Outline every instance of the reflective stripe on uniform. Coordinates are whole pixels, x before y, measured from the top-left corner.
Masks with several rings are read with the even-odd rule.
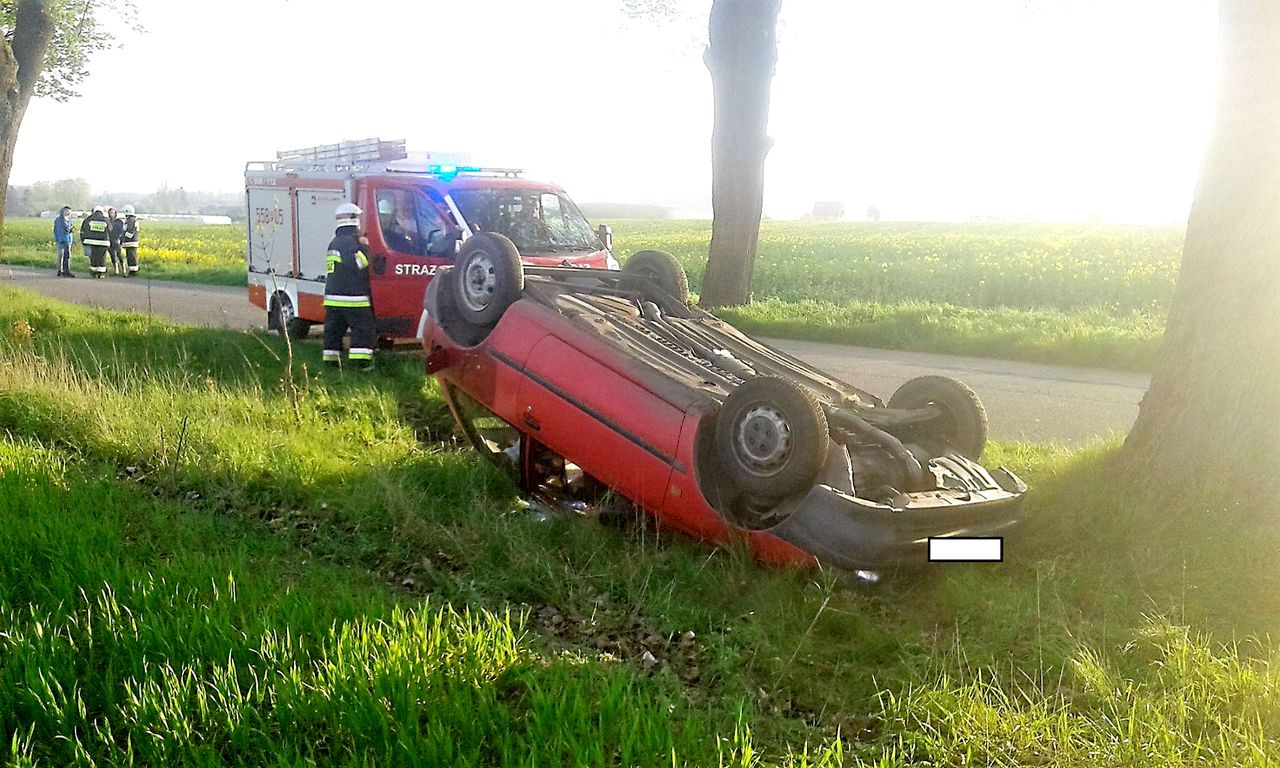
[[[360,269],[364,269],[368,268],[369,263],[367,258],[363,251],[356,251],[355,257],[356,259],[357,265]]]
[[[338,350],[327,350],[327,349],[323,351],[323,359],[327,361],[330,360],[339,360],[342,353]]]
[[[100,267],[90,266],[89,268],[91,272],[101,272],[106,273],[106,266]]]
[[[82,242],[85,245],[110,246],[109,240],[83,239]]]
[[[367,308],[371,306],[371,302],[367,299],[360,301],[344,301],[325,299],[323,306],[327,307],[342,308]]]
[[[370,297],[367,295],[348,295],[326,294],[324,298],[324,306],[347,307],[362,307],[370,305]]]
[[[107,223],[98,221],[88,221],[88,228],[93,231],[104,232],[107,230]]]
[[[139,266],[137,265],[131,265],[133,266],[129,266],[129,271],[132,272],[138,272],[139,270]]]
[[[373,358],[373,354],[371,350],[365,351],[359,351],[352,349],[349,353],[349,359],[354,361],[361,360],[366,360],[371,361]]]

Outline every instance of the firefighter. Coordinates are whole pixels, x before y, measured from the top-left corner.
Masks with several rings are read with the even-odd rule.
[[[105,261],[110,242],[108,230],[109,225],[105,215],[105,208],[100,205],[94,207],[92,214],[81,223],[81,241],[89,249],[90,263],[90,270],[94,278],[101,279],[106,273]]]
[[[139,228],[133,205],[127,205],[122,209],[125,216],[120,240],[120,244],[124,252],[127,269],[127,277],[137,276],[139,269],[137,254],[139,243]]]
[[[108,235],[109,245],[108,249],[114,273],[119,276],[124,274],[121,246],[121,238],[124,226],[123,220],[117,216],[117,210],[113,207],[108,207],[106,213],[108,221]]]
[[[373,370],[373,347],[376,331],[371,298],[366,239],[361,234],[361,209],[353,203],[343,203],[335,209],[336,229],[327,254],[327,275],[325,289],[324,362],[333,365],[340,365],[344,335],[349,327],[351,334],[351,343],[348,353],[349,360],[361,371]]]

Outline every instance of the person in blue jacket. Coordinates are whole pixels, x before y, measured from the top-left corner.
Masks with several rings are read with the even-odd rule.
[[[57,277],[76,277],[70,270],[70,250],[73,238],[73,226],[70,220],[71,207],[63,206],[54,221],[53,230],[57,253],[57,262],[58,268]]]

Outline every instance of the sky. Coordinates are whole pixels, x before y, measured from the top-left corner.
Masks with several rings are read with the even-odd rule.
[[[660,18],[633,18],[622,11],[623,0],[380,0],[363,4],[322,0],[136,0],[143,34],[120,30],[120,47],[96,55],[79,97],[65,103],[35,99],[21,127],[10,184],[83,177],[98,191],[153,191],[162,183],[202,191],[243,191],[244,162],[274,158],[276,150],[362,138],[406,139],[410,150],[468,152],[478,164],[526,168],[530,177],[560,183],[578,203],[609,201],[668,205],[681,215],[710,215],[711,83],[702,58],[710,0],[656,0],[669,11]],[[1213,111],[1217,82],[1216,2],[1204,0],[782,0],[769,132],[775,143],[766,164],[765,214],[775,218],[798,218],[819,201],[842,201],[852,219],[874,204],[888,220],[1018,219],[1174,223],[1185,221]]]

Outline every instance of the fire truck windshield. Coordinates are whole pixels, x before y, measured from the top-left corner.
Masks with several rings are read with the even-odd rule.
[[[585,218],[571,200],[559,194],[542,190],[505,188],[501,189],[454,189],[451,194],[464,218],[473,231],[486,231],[500,233],[511,239],[522,254],[551,253],[566,251],[595,251],[604,248]]]

